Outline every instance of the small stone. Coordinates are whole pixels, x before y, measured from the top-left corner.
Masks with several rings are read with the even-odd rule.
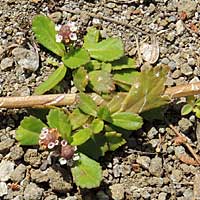
[[[30,50],[23,48],[15,48],[12,52],[12,53],[14,57],[15,62],[23,69],[24,69],[34,72],[38,69],[39,65],[39,58],[38,53],[32,50]]]
[[[156,157],[152,159],[150,163],[149,172],[153,175],[158,177],[162,176],[163,171],[162,164],[162,159],[158,157]]]
[[[141,196],[145,199],[150,199],[151,195],[150,193],[146,191],[142,191],[141,194]]]
[[[135,161],[143,167],[143,168],[148,169],[150,165],[151,159],[149,157],[145,156],[138,156],[137,160]]]
[[[164,57],[161,61],[161,63],[167,65],[169,63],[169,59],[165,57],[165,59]]]
[[[172,173],[170,177],[173,182],[177,182],[176,183],[181,181],[183,177],[183,172],[181,170],[175,169],[171,171],[173,172]]]
[[[100,190],[102,191],[98,191],[96,196],[98,200],[109,200],[109,196],[104,193],[104,191]]]
[[[116,4],[114,3],[107,3],[106,5],[107,7],[112,9],[116,7]]]
[[[65,200],[77,200],[79,199],[75,196],[69,196],[64,199]],[[61,200],[60,198],[59,200]]]
[[[194,16],[196,9],[197,3],[195,1],[191,0],[179,0],[178,3],[177,2],[179,16],[180,16],[182,12],[186,12],[187,16],[187,18],[192,18],[190,17]]]
[[[175,32],[173,30],[172,32],[168,32],[170,33],[166,35],[166,39],[171,42],[174,41],[175,37]]]
[[[149,139],[153,139],[158,133],[158,132],[155,127],[153,127],[148,131],[147,136]]]
[[[178,146],[176,147],[175,148],[175,155],[176,157],[180,157],[181,155],[185,154],[185,148],[182,146]]]
[[[115,200],[123,200],[124,198],[124,194],[125,192],[123,184],[113,184],[115,185],[111,185],[109,188],[111,191],[112,198]]]
[[[176,68],[176,62],[172,61],[171,60],[168,64],[168,65],[173,72]]]
[[[2,160],[0,164],[0,181],[7,181],[9,180],[11,175],[14,170],[14,168],[15,164],[13,162],[5,160]]]
[[[16,167],[14,171],[12,172],[10,177],[13,182],[19,182],[23,180],[25,176],[26,168],[26,166],[22,164],[20,164],[20,165]]]
[[[10,157],[13,161],[21,159],[24,153],[23,148],[19,146],[13,146],[12,148],[11,146],[10,153]]]
[[[13,58],[10,58],[9,57],[2,59],[2,60],[0,64],[0,66],[1,70],[5,70],[12,67],[13,65],[13,61],[14,63]]]
[[[43,200],[57,200],[59,198],[55,195],[51,195],[47,197]]]
[[[194,125],[190,122],[190,120],[186,118],[182,118],[178,123],[179,126],[181,131],[184,132],[188,132],[186,131],[190,130],[188,129]]]
[[[193,73],[193,69],[186,63],[184,63],[181,67],[180,69],[182,74],[186,75],[187,76],[194,74]]]
[[[43,190],[40,186],[39,188],[35,183],[31,183],[27,185],[24,191],[24,200],[40,200],[42,196],[44,189]]]
[[[166,200],[167,196],[167,193],[163,192],[161,192],[158,196],[158,200]]]
[[[8,138],[9,139],[6,139],[0,142],[0,153],[6,153],[13,145],[15,141],[16,140],[12,139]]]
[[[0,197],[1,197],[7,194],[8,193],[7,189],[8,191],[6,183],[2,182],[0,182]]]
[[[120,165],[117,164],[113,166],[113,174],[115,178],[120,177],[121,171]]]
[[[183,194],[183,195],[185,198],[186,199],[193,199],[193,190],[192,190],[189,188],[185,190]]]
[[[160,186],[160,188],[163,184],[164,183],[163,178],[157,177],[152,177],[151,179],[150,177],[148,181],[151,186],[155,186],[153,185]]]
[[[193,66],[197,63],[196,62],[194,58],[188,58],[188,65]]]
[[[178,35],[182,34],[185,29],[184,24],[182,20],[178,20],[176,24],[176,31]]]
[[[53,19],[51,20],[54,21],[56,23],[57,23],[61,20],[62,16],[62,13],[58,11],[56,12],[55,12],[49,15],[49,18]]]
[[[38,154],[37,149],[28,149],[24,155],[24,161],[35,167],[39,167],[40,163],[41,165],[41,159],[39,155],[38,157]]]
[[[181,75],[181,71],[179,70],[175,70],[172,74],[172,78],[176,79],[180,77]]]
[[[34,170],[34,169],[30,171],[32,181],[34,181],[36,183],[48,182],[49,178],[48,176],[48,172],[47,170],[43,171],[39,170],[41,169]]]
[[[155,11],[156,7],[155,5],[151,3],[148,8],[148,10],[149,14],[153,13]]]

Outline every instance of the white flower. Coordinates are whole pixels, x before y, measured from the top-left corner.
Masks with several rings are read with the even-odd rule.
[[[70,22],[67,24],[70,28],[71,33],[72,32],[76,32],[78,29],[78,27],[77,27],[75,22]]]
[[[63,39],[63,37],[61,35],[57,34],[56,35],[56,42],[61,43]]]
[[[67,162],[67,160],[65,158],[61,157],[60,159],[59,157],[59,161],[61,165],[65,165]]]
[[[70,33],[69,38],[71,39],[69,40],[76,41],[77,39],[77,34],[75,33]]]
[[[53,149],[55,147],[55,143],[54,142],[50,142],[49,144],[48,142],[48,147],[49,149]]]
[[[60,25],[55,25],[55,29],[56,31],[60,31],[60,30],[62,26],[63,25],[58,24]]]

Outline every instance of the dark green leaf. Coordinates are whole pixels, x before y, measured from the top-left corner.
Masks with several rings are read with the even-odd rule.
[[[62,58],[63,63],[68,67],[72,69],[78,68],[79,67],[89,62],[90,61],[90,57],[88,53],[85,49],[81,48],[80,49],[76,49],[72,50],[67,54],[63,57]]]
[[[47,117],[47,121],[49,126],[52,128],[57,128],[63,139],[67,140],[70,143],[72,141],[71,134],[71,125],[68,116],[62,111],[58,109],[51,109]]]
[[[127,140],[123,139],[122,134],[115,132],[106,132],[105,134],[107,142],[108,150],[110,151],[114,151],[127,142],[125,141]]]
[[[84,66],[84,67],[88,72],[91,71],[101,69],[101,62],[100,62],[96,60],[91,60],[91,61]]]
[[[98,111],[97,115],[99,118],[103,120],[111,123],[112,121],[111,114],[108,108],[109,107],[103,106],[101,106]]]
[[[82,188],[89,188],[87,189],[98,187],[100,186],[100,183],[102,179],[102,170],[100,164],[93,160],[89,158],[85,155],[81,153],[80,154],[80,158],[79,162],[77,162],[76,166],[71,169],[72,173],[73,179],[77,186],[79,186]]]
[[[80,99],[79,108],[85,113],[89,115],[96,116],[97,114],[97,106],[95,102],[94,102],[92,98],[87,95],[83,93],[80,93]]]
[[[83,129],[82,129],[78,131],[72,136],[73,140],[71,144],[71,145],[76,146],[80,145],[86,142],[92,135],[92,130],[89,128],[85,128]]]
[[[143,122],[142,118],[138,115],[133,113],[127,112],[122,112],[118,113],[114,113],[112,116],[112,124],[119,127],[129,130],[136,130],[142,127],[143,123]]]
[[[128,69],[132,68],[130,69],[134,69],[136,68],[136,64],[135,60],[126,56],[124,56],[118,60],[114,61],[110,64],[112,64],[112,70],[117,70]]]
[[[103,129],[104,127],[104,122],[102,120],[98,119],[94,119],[91,124],[91,128],[93,133],[96,134],[100,133]]]
[[[56,42],[56,36],[57,32],[55,30],[55,24],[47,17],[43,15],[36,15],[38,16],[34,17],[32,24],[32,29],[36,36],[38,42],[51,51],[59,56],[63,57],[65,53],[65,49],[64,44]]]
[[[62,65],[51,74],[46,81],[42,83],[36,88],[35,93],[35,94],[39,95],[43,94],[56,86],[65,76],[67,70],[65,66],[63,65]]]
[[[109,93],[113,91],[114,89],[115,91],[115,86],[113,81],[111,77],[111,74],[109,72],[101,70],[97,70],[95,71],[91,71],[89,74],[89,83],[91,87],[95,92],[100,93]]]
[[[190,113],[191,111],[192,113],[193,107],[193,106],[189,104],[187,104],[183,106],[181,110],[181,115],[186,115]]]
[[[72,126],[72,130],[74,130],[80,127],[88,120],[89,117],[90,116],[84,113],[79,109],[77,108],[78,109],[74,109],[73,111],[69,116],[70,122]]]
[[[47,127],[42,121],[32,116],[28,117],[26,117],[21,121],[20,125],[16,131],[16,139],[21,143],[19,144],[26,145],[34,145],[38,144],[39,139],[39,135],[41,131],[42,128]]]
[[[102,41],[98,43],[89,43],[86,45],[83,46],[89,51],[91,57],[101,61],[107,62],[108,61],[113,61],[117,59],[118,59],[124,55],[124,49],[123,44],[121,40],[117,38],[109,38],[107,39]]]
[[[73,71],[73,80],[74,84],[78,90],[82,92],[85,91],[85,87],[86,87],[88,83],[87,72],[83,67],[82,67],[78,68],[79,69]]]

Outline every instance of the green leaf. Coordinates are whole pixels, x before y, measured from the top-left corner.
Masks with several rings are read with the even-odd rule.
[[[37,41],[45,47],[51,51],[59,56],[63,57],[65,53],[65,49],[64,44],[56,42],[56,36],[57,32],[55,30],[55,26],[54,22],[50,20],[51,19],[43,15],[36,15],[38,16],[34,17],[32,24],[32,29],[36,36]]]
[[[97,106],[95,102],[94,102],[92,98],[87,95],[83,93],[80,93],[80,99],[79,108],[85,113],[89,115],[91,115],[95,117],[96,117],[97,113]]]
[[[124,56],[118,60],[116,60],[111,63],[112,65],[112,70],[117,70],[128,69],[132,68],[130,69],[134,69],[136,68],[136,64],[135,60],[126,56]]]
[[[73,140],[71,144],[71,145],[76,146],[80,145],[86,142],[92,135],[92,130],[89,128],[85,128],[83,129],[82,129],[78,131],[72,136]]]
[[[129,88],[130,90],[132,83],[133,85],[134,79],[138,76],[139,76],[140,73],[132,69],[124,69],[126,70],[115,71],[113,74],[113,80],[116,82],[114,83],[118,85],[122,88],[127,91],[129,91]]]
[[[127,142],[125,141],[127,140],[123,139],[122,134],[115,132],[106,132],[105,134],[107,142],[108,150],[110,151],[114,151]]]
[[[59,109],[51,109],[47,117],[47,121],[49,126],[52,128],[57,128],[63,139],[67,140],[70,143],[72,141],[71,134],[71,125],[68,117],[64,112]]]
[[[169,97],[167,96],[163,96],[164,94],[165,86],[164,84],[166,80],[168,71],[168,67],[160,66],[159,66],[149,70],[148,70],[141,72],[139,76],[136,76],[132,84],[132,86],[127,95],[121,103],[121,106],[120,111],[126,111],[135,113],[139,113],[159,107],[168,103],[169,101]]]
[[[193,107],[193,106],[189,104],[187,104],[183,106],[181,110],[181,115],[186,115],[190,113],[191,111],[192,113]]]
[[[197,118],[200,118],[200,109],[197,107],[196,107],[192,110],[194,111]]]
[[[81,67],[73,71],[73,80],[74,84],[78,90],[82,92],[85,91],[85,87],[86,87],[88,83],[87,72],[83,67]]]
[[[111,61],[113,61],[120,58],[124,55],[124,49],[123,44],[121,40],[117,38],[109,38],[107,39],[102,41],[98,43],[86,43],[88,44],[83,46],[89,51],[91,57],[104,62]]]
[[[97,115],[99,118],[103,120],[111,123],[112,121],[111,114],[108,108],[109,107],[103,106],[101,106],[98,111]]]
[[[98,119],[94,119],[91,124],[91,128],[93,133],[96,134],[100,133],[103,129],[104,127],[104,122],[102,120]]]
[[[195,103],[196,106],[200,106],[200,99],[197,99]]]
[[[90,57],[88,52],[84,49],[82,48],[78,48],[80,49],[76,49],[72,50],[67,54],[63,57],[62,58],[63,63],[68,67],[72,69],[74,69],[86,64],[87,63],[90,61]]]
[[[16,131],[16,139],[21,143],[19,144],[26,145],[37,145],[39,140],[39,135],[41,131],[42,128],[47,127],[41,120],[36,118],[32,116],[28,116],[30,117],[26,117],[21,121],[20,125]]]
[[[92,60],[83,67],[86,69],[89,73],[89,71],[93,71],[96,70],[101,69],[101,65],[102,63],[96,60]]]
[[[97,70],[95,71],[91,71],[89,74],[89,84],[94,91],[98,93],[109,93],[115,90],[115,86],[113,81],[111,77],[111,74],[109,72],[101,70]]]
[[[82,188],[86,188],[90,189],[92,188],[99,187],[102,179],[102,170],[100,164],[81,153],[80,154],[80,159],[77,163],[76,166],[71,169],[73,179],[77,186],[79,186]]]
[[[93,137],[89,139],[89,140],[82,144],[83,145],[78,146],[78,150],[83,153],[96,160],[100,157],[105,155],[105,153],[108,149],[106,145],[106,137],[105,138],[104,134],[100,133],[98,134],[96,134],[92,136]],[[105,147],[106,146],[106,149]]]
[[[67,70],[65,66],[63,65],[62,65],[51,74],[46,81],[42,83],[36,88],[35,93],[35,94],[39,95],[43,94],[48,91],[55,87],[65,76]]]
[[[112,68],[112,65],[109,63],[102,62],[101,65],[101,69],[104,71],[106,71],[110,73]]]
[[[80,127],[88,120],[89,117],[90,116],[84,113],[78,108],[76,109],[72,110],[74,111],[69,115],[70,122],[72,127],[72,130],[74,130]]]
[[[143,122],[142,118],[138,115],[133,113],[127,112],[122,112],[118,113],[114,113],[112,116],[112,124],[119,127],[129,130],[136,130],[142,127],[143,123]]]

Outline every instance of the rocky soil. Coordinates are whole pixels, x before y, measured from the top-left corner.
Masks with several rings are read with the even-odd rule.
[[[199,81],[200,73],[200,4],[199,0],[114,0],[49,0],[1,0],[0,11],[0,96],[18,96],[31,95],[35,87],[39,85],[54,69],[46,60],[51,56],[47,50],[36,44],[31,29],[31,20],[36,14],[41,13],[48,15],[57,23],[62,23],[67,20],[75,21],[84,34],[87,27],[94,25],[100,28],[103,37],[114,36],[121,37],[125,44],[126,54],[137,59],[138,66],[142,70],[150,66],[143,59],[143,64],[137,53],[138,46],[145,42],[151,44],[152,38],[156,38],[160,51],[158,60],[152,65],[161,64],[167,64],[170,68],[170,73],[166,85],[170,86]],[[0,109],[0,199],[11,200],[41,200],[69,200],[88,199],[107,200],[111,199],[118,200],[149,200],[193,200],[200,199],[199,185],[200,175],[198,163],[188,164],[187,159],[192,157],[186,145],[175,145],[174,140],[176,135],[166,122],[160,121],[146,122],[142,130],[135,132],[124,147],[113,153],[109,153],[101,160],[104,179],[100,187],[92,190],[83,190],[78,188],[73,184],[70,176],[65,169],[56,163],[50,166],[44,167],[44,164],[48,157],[49,153],[40,151],[37,147],[22,147],[15,141],[15,131],[21,119],[30,112],[24,109],[17,110]],[[192,148],[198,154],[200,147],[200,126],[197,118],[193,114],[182,118],[180,112],[181,106],[176,102],[167,108],[166,113],[178,131],[182,132],[188,139]],[[182,159],[181,155],[185,155],[186,160]],[[74,92],[66,88],[66,92]],[[179,101],[184,102],[184,97]]]

